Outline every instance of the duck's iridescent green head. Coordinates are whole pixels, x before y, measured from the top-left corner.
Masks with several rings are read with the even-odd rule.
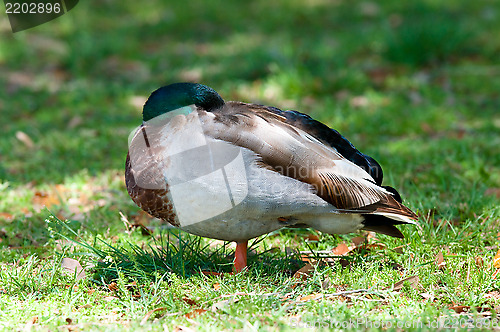
[[[224,105],[224,100],[220,97],[216,91],[209,87],[201,84],[193,83],[176,83],[159,88],[152,93],[146,102],[143,108],[143,121],[147,121],[168,112],[190,105],[195,105],[203,108],[208,111],[218,108]]]

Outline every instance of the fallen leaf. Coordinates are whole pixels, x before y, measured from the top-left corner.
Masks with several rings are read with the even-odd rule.
[[[322,282],[321,287],[324,291],[325,290],[329,289],[332,285],[331,281],[329,280],[331,279],[326,279]]]
[[[193,300],[186,297],[183,297],[182,300],[191,306],[195,306],[197,305],[196,301]]]
[[[112,283],[108,284],[108,288],[110,291],[114,291],[118,290],[118,287],[116,282],[110,282]]]
[[[363,244],[367,241],[367,238],[362,236],[357,236],[359,237],[355,237],[350,240],[354,243],[354,245],[357,247]]]
[[[343,256],[350,252],[350,250],[348,246],[344,243],[340,243],[336,248],[332,249],[332,254],[338,256]]]
[[[500,268],[500,251],[499,249],[494,257],[493,262],[493,266],[498,269]]]
[[[384,83],[386,79],[391,73],[390,71],[384,68],[376,68],[374,69],[368,70],[367,73],[368,77],[376,84],[380,84]]]
[[[25,133],[21,131],[17,131],[15,134],[16,138],[24,144],[30,149],[34,148],[35,145],[32,139]]]
[[[185,314],[184,317],[189,318],[193,318],[197,316],[206,312],[208,311],[205,309],[194,309],[194,310]]]
[[[297,271],[293,276],[293,277],[298,279],[305,280],[314,272],[314,267],[311,263],[307,263],[307,264]]]
[[[78,309],[86,309],[91,308],[95,305],[88,303],[82,306],[79,306]]]
[[[450,310],[454,310],[455,312],[459,314],[459,313],[466,312],[470,311],[470,306],[458,305],[454,306],[449,307]]]
[[[54,205],[60,204],[60,201],[57,195],[37,191],[34,196],[33,199],[33,203],[40,206],[49,208]]]
[[[104,297],[104,300],[108,302],[110,302],[118,299],[118,297],[114,296],[108,296]]]
[[[435,262],[438,268],[439,269],[441,270],[445,268],[446,262],[444,260],[444,256],[442,252],[441,251],[436,255]]]
[[[34,316],[30,318],[26,323],[23,330],[26,331],[31,331],[34,324],[36,324],[38,321],[38,316]]]
[[[367,97],[363,96],[356,96],[350,99],[350,105],[355,108],[363,108],[368,106],[369,105],[369,101]]]
[[[221,287],[219,283],[215,283],[213,286],[213,287],[215,290],[219,290]]]
[[[406,245],[402,245],[400,246],[399,246],[393,249],[393,251],[399,254],[402,254],[403,252],[403,247]]]
[[[484,262],[482,258],[483,257],[477,256],[475,259],[476,266],[479,268],[482,268],[484,266]]]
[[[67,274],[70,274],[76,276],[76,280],[80,280],[84,278],[85,278],[86,274],[85,271],[81,265],[77,260],[70,258],[63,258],[61,262],[61,267],[63,268],[63,272]]]
[[[317,299],[323,296],[323,294],[317,293],[316,294],[312,294],[305,296],[299,298],[298,301],[303,302],[304,302]]]
[[[302,254],[301,256],[301,260],[304,262],[309,263],[311,260],[308,254]]]
[[[14,218],[14,216],[12,214],[4,212],[0,212],[0,219],[2,219],[8,222],[12,221]]]
[[[309,234],[304,238],[308,241],[319,241],[320,239],[320,237],[318,235],[314,234]]]
[[[495,196],[495,197],[500,199],[500,188],[489,188],[485,190],[484,195],[487,196]]]
[[[386,246],[384,244],[380,243],[373,243],[371,244],[364,244],[354,249],[354,250],[358,251],[363,250],[381,250],[385,249]]]
[[[397,282],[392,286],[392,290],[395,291],[397,291],[401,290],[404,286],[405,282],[408,282],[412,288],[417,289],[418,289],[419,283],[419,277],[414,275],[401,280]]]

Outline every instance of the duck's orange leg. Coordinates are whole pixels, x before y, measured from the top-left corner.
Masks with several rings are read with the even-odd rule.
[[[235,253],[234,266],[233,271],[234,273],[238,273],[242,271],[247,265],[247,253],[248,241],[243,241],[245,242],[237,242]]]

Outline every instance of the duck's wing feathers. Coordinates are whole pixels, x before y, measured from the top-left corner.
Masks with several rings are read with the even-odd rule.
[[[263,163],[282,174],[310,184],[316,189],[316,194],[331,204],[340,212],[346,213],[375,214],[384,215],[400,223],[411,222],[416,219],[416,215],[410,210],[395,200],[391,193],[377,184],[373,176],[361,167],[343,156],[336,147],[327,144],[307,131],[308,125],[297,126],[276,109],[258,105],[235,102],[228,102],[222,108],[209,112],[199,109],[198,113],[206,135],[252,150],[261,158]]]
[[[381,167],[376,160],[360,152],[344,137],[336,130],[329,127],[305,114],[292,110],[283,111],[279,109],[271,107],[267,107],[267,110],[278,115],[286,119],[286,123],[287,123],[308,133],[325,144],[334,148],[345,158],[365,170],[375,180],[376,184],[381,185],[383,178],[383,172]]]

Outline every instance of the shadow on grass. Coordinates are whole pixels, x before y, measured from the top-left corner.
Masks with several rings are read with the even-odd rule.
[[[169,274],[173,274],[183,277],[188,277],[205,272],[226,273],[232,272],[234,253],[227,241],[215,249],[208,244],[204,244],[202,238],[174,229],[162,232],[152,238],[152,243],[139,245],[129,242],[121,244],[112,244],[96,236],[93,243],[84,240],[71,228],[70,224],[52,215],[47,220],[49,230],[54,238],[61,238],[74,243],[86,251],[90,258],[89,264],[94,265],[92,279],[96,282],[106,284],[121,277],[130,280],[150,281],[159,279]],[[298,253],[286,254],[276,250],[270,249],[255,255],[249,255],[248,264],[250,268],[258,268],[261,275],[273,275],[279,272],[291,275],[305,264],[300,259]],[[259,238],[249,244],[250,253],[264,238]]]

